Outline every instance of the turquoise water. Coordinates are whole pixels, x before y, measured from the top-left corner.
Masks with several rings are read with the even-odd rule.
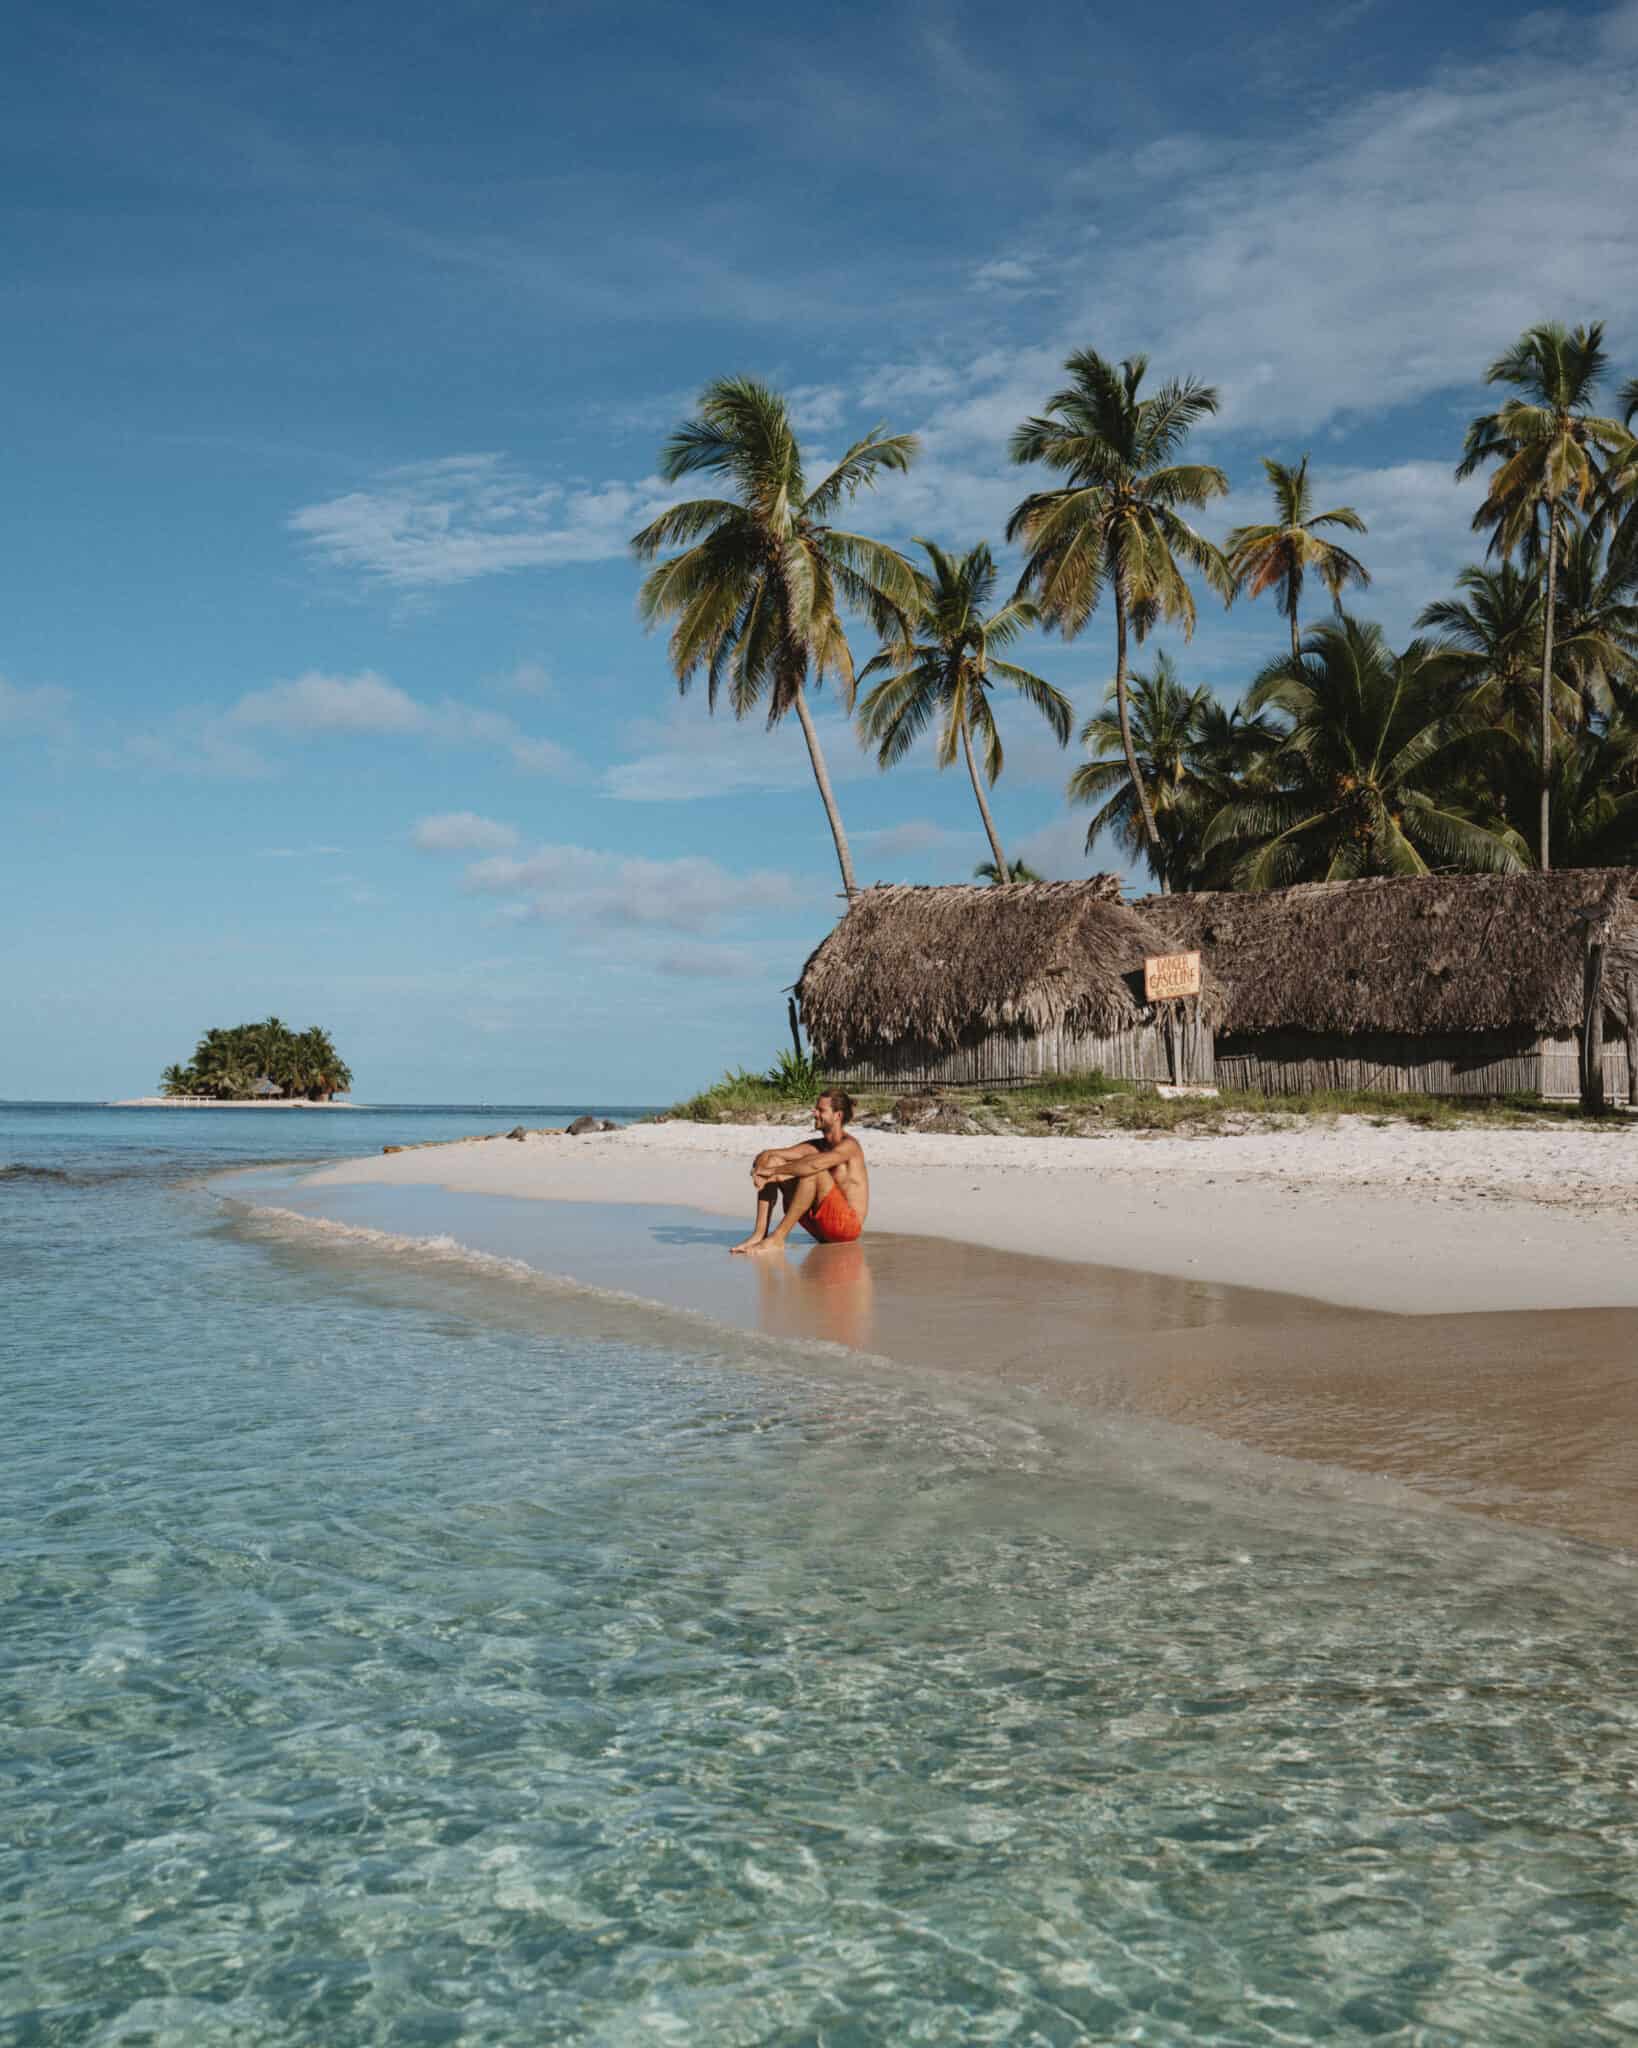
[[[0,1529],[0,2039],[20,2043],[1018,2043],[1613,2043],[1638,2035],[1638,1675],[1630,1570],[1623,1560],[1317,1488],[1121,1423],[1089,1424],[846,1358],[648,1317],[639,1309],[239,1219],[189,1179],[222,1166],[510,1125],[517,1111],[310,1116],[0,1109],[0,1281],[5,1297]]]

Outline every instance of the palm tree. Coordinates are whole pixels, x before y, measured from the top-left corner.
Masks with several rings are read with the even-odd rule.
[[[1081,740],[1094,756],[1074,770],[1067,789],[1071,803],[1098,804],[1085,836],[1089,854],[1101,832],[1112,830],[1128,852],[1145,860],[1164,894],[1204,880],[1201,855],[1205,832],[1216,812],[1239,791],[1241,781],[1275,744],[1276,736],[1260,718],[1248,718],[1237,708],[1226,712],[1207,688],[1185,689],[1168,654],[1161,652],[1150,675],[1135,674],[1130,681],[1130,731],[1142,781],[1161,842],[1158,850],[1148,842],[1126,764],[1114,692],[1082,729]]]
[[[1329,590],[1335,608],[1340,610],[1343,589],[1351,582],[1363,587],[1370,583],[1369,573],[1356,557],[1325,537],[1317,529],[1336,526],[1361,535],[1367,532],[1366,524],[1353,508],[1345,506],[1317,514],[1312,511],[1308,473],[1309,457],[1306,453],[1295,469],[1268,458],[1262,463],[1274,494],[1277,517],[1274,523],[1239,527],[1229,533],[1224,547],[1235,578],[1236,591],[1244,590],[1254,597],[1278,586],[1280,613],[1289,620],[1293,660],[1300,655],[1299,605],[1306,574],[1311,570]]]
[[[1601,322],[1570,330],[1550,321],[1531,328],[1486,371],[1487,383],[1511,385],[1517,395],[1507,398],[1498,410],[1472,420],[1456,475],[1461,479],[1494,460],[1485,499],[1474,516],[1474,530],[1491,530],[1491,551],[1503,555],[1519,551],[1532,561],[1544,555],[1539,740],[1540,866],[1549,869],[1553,743],[1552,687],[1557,580],[1566,511],[1588,512],[1599,501],[1607,458],[1631,451],[1632,438],[1617,421],[1592,414],[1589,407],[1606,367]]]
[[[1468,564],[1455,579],[1460,596],[1428,604],[1415,619],[1417,630],[1431,630],[1441,635],[1436,644],[1447,674],[1472,708],[1483,710],[1495,724],[1521,739],[1540,725],[1540,659],[1541,595],[1536,580],[1505,559],[1496,568]],[[1555,724],[1574,724],[1578,710],[1573,693],[1555,684],[1553,703]]]
[[[165,1068],[161,1077],[161,1092],[168,1097],[181,1097],[197,1092],[197,1077],[188,1067],[173,1063]]]
[[[291,1091],[308,1097],[326,1099],[349,1088],[352,1082],[351,1071],[340,1058],[329,1033],[321,1027],[314,1026],[297,1035],[292,1042],[291,1062],[294,1076]]]
[[[1005,871],[1000,870],[993,860],[978,864],[974,870],[974,879],[993,884],[1037,882],[1045,879],[1022,859],[1012,860]]]
[[[773,390],[749,378],[727,378],[706,387],[696,416],[675,430],[661,455],[660,472],[668,483],[701,472],[723,478],[735,495],[676,504],[632,538],[633,550],[645,562],[672,545],[684,550],[661,562],[645,579],[638,604],[646,624],[675,620],[668,652],[682,692],[703,665],[711,710],[725,681],[736,719],[765,702],[769,727],[794,710],[803,731],[849,902],[857,890],[848,844],[807,700],[806,683],[834,676],[850,711],[856,683],[839,605],[863,612],[882,640],[902,628],[903,609],[916,601],[915,571],[891,547],[830,524],[836,511],[885,471],[904,471],[916,453],[915,437],[874,430],[852,445],[818,485],[810,489],[787,405]]]
[[[1614,545],[1606,552],[1600,521],[1573,527],[1566,538],[1559,588],[1555,667],[1560,687],[1569,689],[1579,700],[1583,716],[1609,708],[1618,693],[1628,697],[1638,683],[1638,558],[1623,555]]]
[[[1308,631],[1297,660],[1285,655],[1262,671],[1246,700],[1249,710],[1271,709],[1290,722],[1269,768],[1275,786],[1238,795],[1223,807],[1206,833],[1205,849],[1239,847],[1236,885],[1257,890],[1300,881],[1427,872],[1430,867],[1513,872],[1528,866],[1527,848],[1511,829],[1490,830],[1447,806],[1432,793],[1431,765],[1453,747],[1488,729],[1481,713],[1443,710],[1439,653],[1420,641],[1395,657],[1379,629],[1346,616]]]
[[[1228,491],[1227,477],[1217,467],[1174,463],[1192,427],[1217,411],[1217,391],[1192,380],[1170,380],[1147,399],[1139,396],[1148,358],[1137,354],[1116,366],[1091,349],[1075,352],[1065,364],[1072,382],[1013,433],[1010,453],[1019,464],[1040,461],[1067,478],[1066,484],[1027,496],[1008,521],[1007,538],[1024,540],[1028,551],[1021,585],[1036,587],[1045,621],[1071,638],[1087,624],[1107,582],[1112,588],[1116,620],[1115,698],[1126,764],[1149,847],[1159,851],[1159,837],[1131,743],[1127,697],[1128,628],[1141,640],[1159,619],[1180,623],[1188,639],[1195,623],[1195,604],[1180,563],[1195,567],[1228,602],[1233,595],[1233,575],[1220,552],[1181,518],[1178,507],[1197,507]]]
[[[938,718],[937,765],[943,770],[962,752],[997,873],[1010,871],[984,790],[985,779],[992,787],[1003,767],[1003,747],[988,694],[997,680],[1009,685],[1045,718],[1061,745],[1067,742],[1073,712],[1067,697],[1034,673],[999,658],[997,650],[1008,647],[1040,618],[1036,605],[1018,594],[998,610],[988,611],[998,574],[988,544],[980,543],[964,556],[954,557],[929,540],[916,541],[928,557],[931,574],[918,574],[918,601],[904,638],[896,637],[866,665],[860,677],[881,676],[861,706],[861,729],[877,746],[878,763],[884,769],[900,761],[928,724]],[[975,734],[985,755],[981,778],[973,746]]]

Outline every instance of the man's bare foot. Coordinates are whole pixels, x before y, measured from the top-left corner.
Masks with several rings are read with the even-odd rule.
[[[754,1235],[729,1248],[731,1255],[745,1254],[758,1248],[766,1240]]]
[[[742,1248],[748,1256],[757,1256],[775,1252],[783,1252],[785,1248],[785,1240],[777,1235],[771,1235],[763,1239],[748,1244]]]

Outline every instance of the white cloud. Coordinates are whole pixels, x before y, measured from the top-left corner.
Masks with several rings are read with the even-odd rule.
[[[519,660],[499,681],[500,688],[513,694],[534,697],[541,697],[550,694],[554,686],[552,675],[546,664],[533,660]]]
[[[733,874],[709,858],[694,856],[660,859],[639,858],[567,844],[542,846],[526,856],[497,855],[469,866],[464,882],[471,892],[510,898],[505,914],[516,920],[576,925],[653,928],[689,932],[711,932],[727,919],[747,912],[792,909],[807,900],[790,875],[769,869]]]
[[[27,688],[12,683],[0,675],[0,732],[15,735],[61,736],[66,733],[71,696],[66,689],[51,684]]]
[[[853,845],[874,857],[887,858],[937,852],[969,839],[971,834],[958,832],[928,819],[914,819],[892,827],[868,828],[852,835]]]
[[[1315,468],[1312,474],[1316,507],[1350,504],[1364,517],[1369,533],[1356,538],[1340,532],[1336,537],[1363,561],[1374,578],[1366,593],[1348,592],[1346,602],[1365,616],[1381,618],[1394,634],[1407,634],[1416,610],[1448,587],[1463,564],[1483,556],[1486,537],[1472,533],[1472,516],[1484,494],[1484,480],[1477,476],[1457,482],[1449,463],[1421,460],[1376,467]],[[1326,602],[1323,590],[1315,590],[1308,608],[1316,613]]]
[[[853,390],[837,385],[803,385],[790,388],[785,394],[793,423],[799,433],[816,433],[828,431],[837,425],[855,402]]]
[[[493,852],[516,846],[519,834],[510,825],[467,811],[434,815],[420,820],[412,830],[412,843],[420,850],[438,852]]]
[[[865,374],[859,385],[860,403],[867,409],[948,396],[961,388],[962,374],[952,366],[934,361],[881,366]]]
[[[526,772],[546,775],[565,780],[573,779],[581,773],[582,765],[574,754],[554,741],[516,736],[507,741],[508,750],[516,766]]]
[[[981,293],[1001,293],[1013,296],[1048,293],[1058,288],[1053,278],[1042,273],[1045,267],[1041,259],[1031,254],[1014,253],[976,266],[971,275],[972,288]]]
[[[429,738],[451,744],[498,746],[525,772],[569,779],[582,771],[577,758],[559,743],[522,732],[508,715],[447,698],[434,702],[421,701],[372,671],[350,676],[314,672],[243,695],[227,714],[230,725],[271,730],[286,736]]]
[[[312,673],[241,696],[229,715],[240,725],[271,728],[287,733],[400,735],[427,731],[430,712],[401,689],[370,671],[351,677]]]
[[[625,744],[639,750],[630,758],[616,763],[603,774],[603,793],[620,801],[645,803],[685,801],[812,788],[813,776],[804,740],[794,717],[769,730],[758,715],[737,722],[726,709],[709,715],[701,697],[674,700],[667,717],[632,720],[621,732]],[[850,722],[839,712],[825,712],[814,719],[832,782],[839,784],[876,775],[874,763],[862,752]]]
[[[273,774],[276,764],[266,755],[223,730],[219,720],[178,717],[172,732],[132,734],[125,743],[125,758],[154,773],[204,779],[257,780]],[[107,755],[110,764],[117,765],[118,755]]]
[[[1116,351],[1143,345],[1161,365],[1205,376],[1222,386],[1227,426],[1307,430],[1339,413],[1383,408],[1474,383],[1489,360],[1532,320],[1600,314],[1628,330],[1638,315],[1638,267],[1630,261],[1638,188],[1631,105],[1638,82],[1638,7],[1630,0],[1555,45],[1442,71],[1417,86],[1358,99],[1329,121],[1299,123],[1285,143],[1175,134],[1121,168],[1145,223],[1143,235],[1117,247],[1102,241],[1089,265],[1077,326],[1096,329]],[[1096,163],[1087,168],[1089,190],[1103,174]]]
[[[367,487],[297,510],[287,523],[325,559],[393,586],[408,589],[449,587],[492,573],[611,559],[624,554],[630,535],[670,499],[656,480],[579,485],[535,479],[495,454],[470,454],[417,463],[393,470]]]

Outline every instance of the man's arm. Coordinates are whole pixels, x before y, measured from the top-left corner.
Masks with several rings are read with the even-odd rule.
[[[779,1155],[779,1164],[764,1174],[767,1179],[798,1179],[812,1177],[835,1167],[839,1163],[859,1156],[860,1148],[856,1140],[846,1136],[836,1148],[828,1148],[816,1143]]]

